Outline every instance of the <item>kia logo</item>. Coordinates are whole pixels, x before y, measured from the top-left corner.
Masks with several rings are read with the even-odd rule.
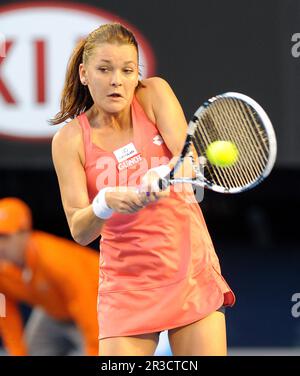
[[[154,57],[149,45],[143,36],[131,25],[114,15],[100,9],[79,4],[47,3],[19,3],[0,7],[0,129],[0,136],[28,139],[50,139],[59,127],[50,126],[47,120],[53,117],[59,110],[59,103],[65,77],[66,67],[72,51],[77,42],[102,24],[112,22],[120,22],[133,31],[138,41],[140,49],[140,65],[142,69],[142,77],[154,75]]]

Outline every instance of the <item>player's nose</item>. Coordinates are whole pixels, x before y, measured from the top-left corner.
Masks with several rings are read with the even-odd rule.
[[[111,77],[111,86],[116,87],[117,87],[121,86],[122,82],[121,84],[121,77],[120,75],[117,71],[113,73]]]

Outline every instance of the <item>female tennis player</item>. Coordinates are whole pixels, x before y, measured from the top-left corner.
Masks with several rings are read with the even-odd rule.
[[[167,330],[173,355],[226,355],[226,333],[224,307],[233,305],[235,300],[234,294],[221,275],[219,262],[197,201],[187,202],[185,190],[170,188],[168,192],[153,192],[153,176],[157,179],[170,171],[170,160],[180,153],[184,142],[187,124],[179,102],[169,85],[162,79],[155,77],[139,81],[138,45],[132,32],[120,24],[105,24],[91,32],[75,49],[68,65],[60,112],[52,120],[52,124],[58,124],[68,119],[73,119],[54,135],[52,146],[53,159],[60,187],[62,201],[72,236],[79,244],[86,245],[101,235],[100,248],[100,270],[98,304],[99,338],[99,355],[153,355],[159,340],[159,332]]]

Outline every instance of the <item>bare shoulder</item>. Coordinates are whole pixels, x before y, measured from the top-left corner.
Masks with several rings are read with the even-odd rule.
[[[60,154],[61,152],[68,153],[79,153],[81,161],[84,155],[83,150],[83,146],[82,133],[81,128],[77,119],[73,119],[73,120],[66,124],[61,129],[57,131],[52,140],[52,150],[53,154],[57,153]]]
[[[164,140],[167,146],[173,155],[180,155],[185,137],[187,124],[182,107],[169,84],[163,79],[158,77],[154,77],[142,81],[142,83],[145,88],[141,87],[138,91],[144,102],[144,111],[146,107],[151,114],[152,118]]]
[[[149,118],[154,122],[156,122],[155,109],[167,97],[174,95],[172,90],[170,86],[167,81],[162,78],[158,77],[152,77],[141,80],[141,84],[142,84],[139,88],[136,93],[137,98]]]
[[[145,86],[154,87],[160,87],[168,84],[166,80],[160,77],[156,76],[152,77],[150,77],[142,80],[141,83],[145,85]]]
[[[141,82],[145,87],[147,90],[146,91],[149,95],[153,94],[153,93],[157,95],[158,94],[162,95],[166,93],[167,92],[172,91],[171,87],[165,79],[155,76],[157,77],[153,77],[142,80]]]
[[[53,143],[60,144],[60,143],[71,142],[69,141],[74,142],[80,137],[81,137],[81,130],[77,120],[75,119],[74,119],[68,123],[61,128],[61,129],[56,132],[53,138]]]

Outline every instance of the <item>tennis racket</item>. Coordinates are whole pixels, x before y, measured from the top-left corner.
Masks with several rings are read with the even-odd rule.
[[[228,92],[209,99],[198,108],[188,125],[186,139],[180,156],[170,173],[158,182],[160,189],[166,189],[170,184],[183,183],[190,183],[194,185],[204,187],[220,193],[237,193],[251,189],[264,180],[270,173],[275,162],[277,151],[277,145],[275,133],[269,117],[260,105],[250,97],[239,93]],[[238,153],[237,161],[229,166],[221,167],[210,162],[207,153],[208,148],[214,141],[229,141],[236,146]],[[173,177],[183,161],[185,157],[190,157],[192,165],[193,177]]]

